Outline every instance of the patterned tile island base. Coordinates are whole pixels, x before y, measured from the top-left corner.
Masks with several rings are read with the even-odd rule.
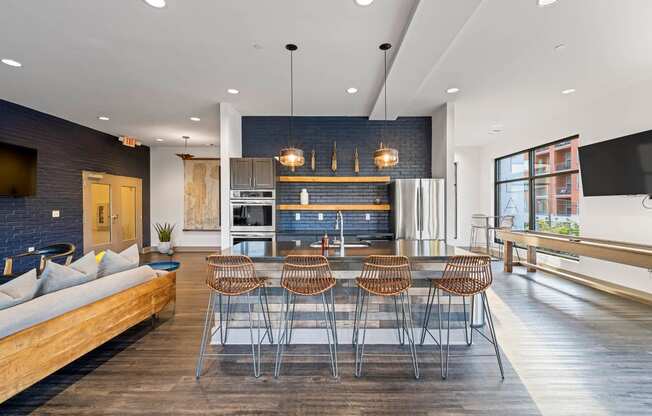
[[[331,267],[337,280],[335,291],[335,306],[339,344],[351,345],[357,290],[354,279],[360,275],[361,263],[340,263],[331,261]],[[327,339],[321,297],[309,297],[297,296],[292,344],[327,344]],[[369,301],[366,344],[398,344],[398,336],[394,298],[390,297],[372,296]],[[411,260],[413,285],[409,292],[411,302],[415,336],[418,342],[421,335],[421,329],[425,316],[425,309],[431,279],[441,277],[446,261],[434,261],[422,262]],[[284,289],[279,287],[283,260],[276,262],[258,262],[254,259],[258,275],[271,278],[267,290],[270,314],[275,338],[277,334]],[[239,296],[231,299],[231,309],[228,336],[228,344],[248,344],[250,340],[247,296]],[[453,296],[451,300],[451,344],[464,344],[464,310],[461,297]],[[437,334],[438,323],[436,303],[433,308],[429,326],[432,333]],[[441,294],[442,312],[448,309],[448,295]],[[215,326],[211,344],[220,344],[219,332]],[[470,303],[468,298],[466,304],[466,319],[470,318]],[[446,328],[446,314],[442,313],[443,328]],[[426,344],[434,344],[430,337],[426,337]],[[257,302],[257,298],[252,295],[249,299],[253,302]],[[219,321],[219,313],[216,313],[216,326]],[[254,314],[254,320],[259,309],[257,305]]]

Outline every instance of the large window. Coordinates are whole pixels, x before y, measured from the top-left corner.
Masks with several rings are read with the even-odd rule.
[[[515,217],[514,228],[570,235],[579,235],[580,228],[578,210],[578,205],[580,193],[578,167],[578,150],[579,138],[573,137],[497,159],[495,168],[496,208],[497,215],[511,215]]]

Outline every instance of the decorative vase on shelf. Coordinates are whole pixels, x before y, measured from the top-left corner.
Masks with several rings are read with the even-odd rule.
[[[309,194],[306,188],[304,188],[301,190],[300,197],[300,204],[303,205],[308,205],[309,203]]]

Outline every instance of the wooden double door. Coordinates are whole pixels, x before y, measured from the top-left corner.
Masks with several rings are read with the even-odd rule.
[[[82,175],[83,179],[83,228],[84,254],[93,250],[97,252],[108,249],[115,251],[120,251],[134,244],[138,244],[139,250],[142,246],[142,179],[137,178],[111,175],[97,172],[83,171]]]

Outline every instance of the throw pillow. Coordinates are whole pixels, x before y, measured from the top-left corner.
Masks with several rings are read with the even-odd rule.
[[[34,298],[39,289],[40,283],[37,278],[36,269],[33,269],[28,272],[0,286],[0,310],[8,308],[28,301]]]
[[[98,266],[95,260],[95,253],[92,251],[68,266],[60,265],[49,260],[40,278],[41,282],[41,288],[39,294],[42,295],[85,283],[93,280],[97,278],[98,270]]]
[[[134,245],[119,253],[116,253],[110,250],[106,250],[104,255],[98,266],[98,277],[102,277],[138,267],[139,263],[139,254],[137,245]]]

